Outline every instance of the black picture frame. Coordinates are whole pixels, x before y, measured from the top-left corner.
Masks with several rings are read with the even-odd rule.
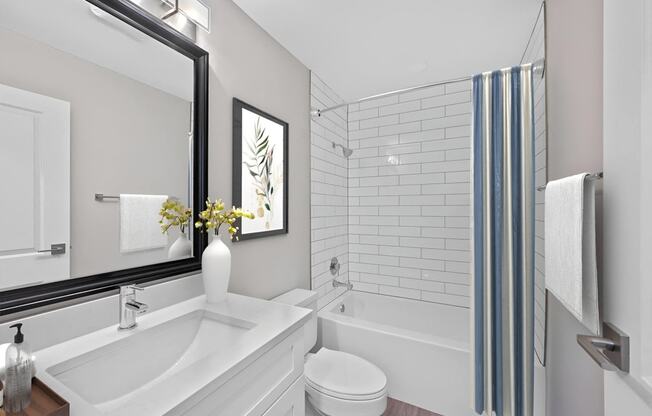
[[[209,57],[206,51],[156,17],[150,14],[128,0],[85,0],[89,3],[112,15],[192,60],[194,67],[194,124],[193,165],[192,170],[193,178],[192,191],[194,216],[202,209],[208,194],[208,91]],[[0,317],[6,315],[114,290],[123,285],[130,284],[141,284],[175,276],[181,276],[201,270],[201,256],[207,244],[207,235],[193,228],[192,248],[192,257],[179,260],[104,273],[0,292]]]
[[[283,128],[283,197],[282,203],[283,211],[282,215],[283,221],[283,228],[266,231],[244,234],[242,232],[241,219],[236,221],[237,232],[234,241],[240,241],[285,234],[289,232],[288,222],[289,218],[289,206],[288,201],[289,189],[289,124],[284,121],[237,98],[233,98],[233,162],[232,185],[232,198],[234,206],[238,207],[247,208],[242,206],[242,172],[246,168],[243,164],[242,110],[247,110],[284,127]]]

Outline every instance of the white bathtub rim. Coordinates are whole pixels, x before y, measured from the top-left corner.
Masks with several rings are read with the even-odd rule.
[[[356,328],[363,329],[374,330],[387,335],[395,336],[413,341],[423,342],[437,346],[451,349],[465,353],[470,353],[470,343],[411,330],[404,329],[367,320],[348,316],[332,312],[330,310],[350,292],[346,291],[321,309],[318,313],[318,318],[327,319]],[[380,296],[387,296],[380,294],[370,293],[371,295]]]

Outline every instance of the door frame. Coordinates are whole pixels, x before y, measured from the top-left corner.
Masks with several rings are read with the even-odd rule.
[[[43,226],[47,235],[39,241],[33,241],[33,252],[9,254],[0,261],[10,263],[9,267],[20,276],[28,268],[39,262],[48,261],[29,274],[30,281],[20,285],[11,285],[15,288],[24,287],[39,282],[45,283],[64,279],[60,276],[65,275],[65,279],[70,279],[70,102],[4,84],[0,84],[0,90],[9,99],[9,107],[21,113],[39,114],[40,124],[36,131],[45,130],[50,134],[56,135],[56,140],[36,140],[40,143],[37,154],[41,155],[35,164],[43,166],[42,157],[49,157],[51,152],[56,153],[54,166],[50,165],[45,172],[45,176],[38,180],[39,185],[45,179],[45,187],[34,191],[46,200],[39,203],[42,220],[48,226]],[[40,253],[37,251],[51,248],[43,244],[61,244],[65,244],[65,253],[51,256],[47,253]],[[38,281],[31,278],[36,275],[40,275],[44,267],[50,272]],[[54,191],[49,187],[52,183],[56,185]],[[42,209],[45,205],[49,209]],[[38,256],[47,256],[39,259]]]
[[[652,282],[650,278],[652,239],[652,217],[648,214],[652,208],[652,141],[650,136],[652,132],[652,6],[648,0],[636,0],[624,2],[619,0],[604,0],[604,107],[603,111],[604,131],[604,250],[603,299],[604,319],[614,324],[630,337],[630,373],[605,371],[603,375],[605,416],[652,414],[652,339]]]

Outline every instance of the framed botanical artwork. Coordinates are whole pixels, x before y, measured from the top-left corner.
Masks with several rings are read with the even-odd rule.
[[[233,104],[233,204],[255,214],[254,220],[239,221],[236,225],[239,229],[236,235],[237,239],[243,240],[288,233],[288,123],[281,120],[234,97]]]

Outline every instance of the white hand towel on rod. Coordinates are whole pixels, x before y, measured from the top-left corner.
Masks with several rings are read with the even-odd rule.
[[[148,195],[120,194],[120,249],[121,253],[162,248],[166,247],[168,242],[167,236],[161,232],[159,221],[159,212],[163,203],[169,197],[165,195]]]
[[[595,225],[595,181],[585,180],[587,173],[583,173],[551,182],[546,185],[545,204],[545,274],[546,288],[585,326],[595,334],[600,334],[600,319],[599,315]]]

